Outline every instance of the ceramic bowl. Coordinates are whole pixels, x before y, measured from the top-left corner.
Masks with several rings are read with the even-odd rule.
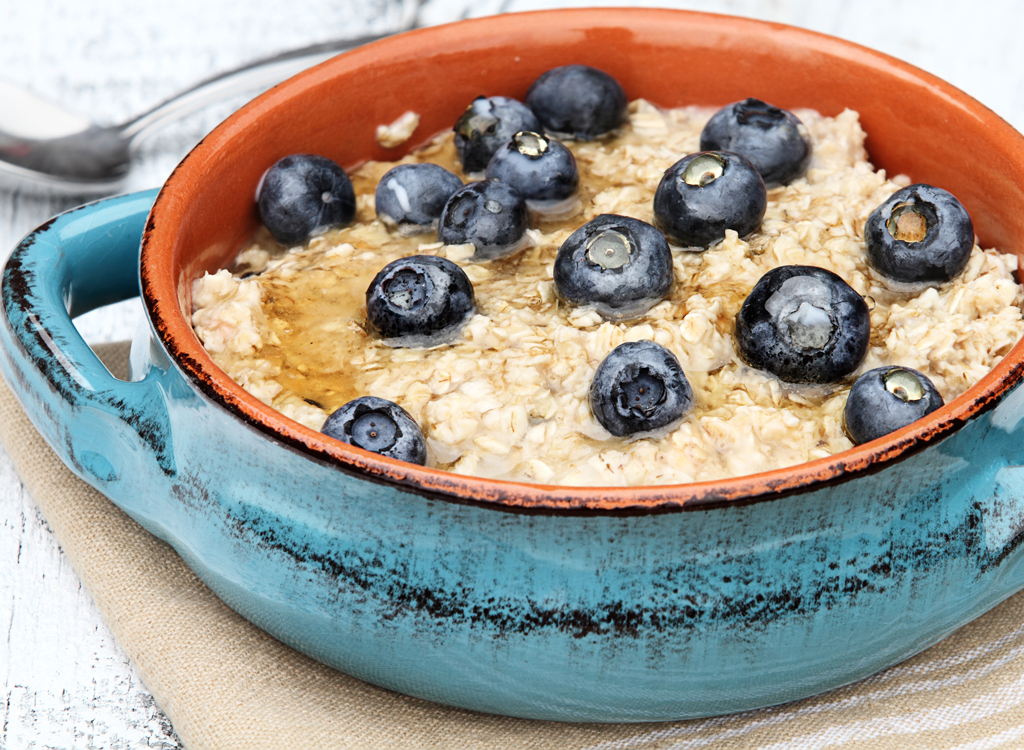
[[[262,405],[216,368],[188,326],[191,280],[225,265],[258,225],[252,190],[267,166],[290,152],[318,152],[350,167],[368,159],[393,159],[455,122],[469,100],[482,93],[522,97],[538,74],[561,63],[588,63],[614,74],[629,93],[663,106],[721,105],[752,95],[787,108],[810,107],[832,116],[847,108],[859,110],[874,165],[952,190],[970,211],[982,244],[1024,256],[1024,137],[968,96],[922,71],[868,49],[810,32],[754,21],[673,10],[561,10],[495,17],[413,32],[353,51],[293,78],[241,109],[196,147],[157,195],[145,193],[100,202],[60,216],[22,242],[3,273],[3,372],[39,428],[71,468],[170,544],[227,604],[284,642],[360,679],[429,700],[496,713],[546,719],[597,721],[667,720],[727,713],[799,698],[864,677],[927,647],[1024,586],[1019,545],[1024,536],[1022,343],[970,391],[918,423],[878,441],[798,467],[718,482],[626,489],[549,487],[472,478],[392,461],[325,438]],[[77,334],[68,317],[137,292],[139,285],[150,319],[132,349],[133,383],[112,379]],[[375,141],[375,128],[411,109],[422,116],[415,138],[400,150],[384,150]]]

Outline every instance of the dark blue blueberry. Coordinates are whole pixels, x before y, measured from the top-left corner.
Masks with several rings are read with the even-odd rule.
[[[425,439],[419,426],[405,410],[389,400],[368,396],[350,401],[335,411],[328,417],[320,431],[324,434],[360,448],[391,458],[421,465],[425,465],[427,456]]]
[[[412,234],[435,229],[445,203],[463,184],[458,176],[436,164],[420,163],[396,166],[383,175],[376,188],[375,197],[376,212],[379,219],[391,228],[397,227],[403,234]]]
[[[613,320],[622,320],[640,316],[667,295],[673,283],[673,264],[671,251],[663,235],[647,223],[633,218],[611,214],[604,214],[596,217],[571,234],[561,246],[556,256],[553,273],[554,282],[560,298],[576,305],[593,305],[602,316]]]
[[[786,184],[804,173],[812,153],[810,138],[806,128],[792,112],[775,107],[753,97],[721,108],[708,122],[701,133],[700,146],[702,151],[729,151],[739,153],[751,162],[758,171],[768,188]]]
[[[680,160],[666,171],[656,190],[653,205],[656,226],[673,242],[682,246],[708,247],[724,239],[726,230],[731,229],[743,237],[759,229],[767,206],[767,193],[760,176],[748,160],[735,153],[723,151],[694,153]]]
[[[452,195],[443,209],[438,229],[438,239],[445,244],[473,244],[476,249],[475,258],[485,260],[494,259],[513,254],[522,247],[528,224],[528,216],[525,201],[519,191],[506,184],[488,180],[467,184]]]
[[[525,102],[541,122],[545,131],[553,136],[589,140],[601,136],[621,126],[627,119],[627,100],[625,92],[616,79],[601,70],[583,65],[568,65],[548,70],[531,85]]]
[[[865,225],[864,231],[868,263],[883,275],[896,281],[913,283],[949,281],[966,266],[974,245],[974,229],[970,216],[960,202],[951,194],[943,189],[924,184],[915,184],[898,191],[871,213]]]
[[[870,334],[870,316],[865,300],[836,274],[821,268],[795,265],[773,268],[759,280],[746,299],[737,315],[735,337],[741,358],[750,366],[770,372],[783,381],[795,383],[829,383],[838,381],[856,370],[867,352]]]
[[[332,160],[320,156],[307,154],[295,154],[283,158],[274,164],[265,174],[258,189],[256,197],[262,222],[279,243],[290,246],[304,243],[312,236],[329,228],[343,226],[351,222],[355,214],[355,194],[350,180],[342,168]]]
[[[590,405],[595,418],[609,432],[616,436],[635,435],[673,426],[692,408],[693,398],[691,388],[677,358],[663,346],[650,341],[639,341],[622,344],[609,353],[598,367],[590,389]]]
[[[523,130],[540,131],[542,126],[530,108],[517,100],[501,96],[489,97],[478,97],[472,102],[454,126],[454,144],[466,173],[483,171],[496,150],[510,140],[515,133]]]
[[[572,195],[577,189],[579,182],[579,173],[575,159],[571,151],[559,142],[529,131],[522,131],[515,134],[510,141],[496,151],[488,164],[486,174],[487,178],[513,186],[527,201],[561,201]]]
[[[389,263],[376,275],[366,291],[366,303],[368,322],[390,345],[398,347],[428,347],[449,341],[475,311],[474,291],[470,280],[461,268],[447,259],[434,256],[410,256]]]
[[[883,436],[908,425],[941,407],[945,402],[931,381],[924,374],[909,368],[889,366],[870,370],[857,379],[849,392],[844,410],[844,427],[851,440],[857,444],[862,444]]]

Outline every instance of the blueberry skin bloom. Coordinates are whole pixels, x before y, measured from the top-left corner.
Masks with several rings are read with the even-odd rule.
[[[494,180],[513,186],[526,200],[547,201],[565,200],[575,192],[579,183],[579,171],[573,154],[560,142],[546,138],[534,132],[522,131],[516,133],[510,141],[496,151],[487,166],[486,175],[489,180]]]
[[[397,227],[402,234],[413,234],[435,229],[445,203],[463,184],[458,176],[436,164],[400,164],[383,175],[378,184],[375,193],[375,205],[378,218],[391,228]]]
[[[476,249],[475,258],[488,260],[511,255],[521,247],[528,225],[528,214],[524,198],[516,189],[504,183],[488,180],[468,184],[454,193],[443,208],[438,229],[438,239],[445,244],[473,244]]]
[[[345,172],[337,163],[324,157],[308,154],[294,154],[283,158],[274,164],[264,175],[256,197],[262,222],[279,243],[290,246],[304,243],[311,237],[329,228],[343,226],[351,222],[355,214],[355,196],[352,184]]]
[[[870,334],[870,315],[864,299],[836,274],[821,268],[795,265],[773,268],[759,280],[745,300],[736,317],[735,337],[741,358],[752,367],[769,372],[785,382],[815,384],[837,382],[857,369],[867,352]]]
[[[867,258],[870,265],[886,277],[899,282],[947,282],[961,272],[967,263],[974,245],[974,229],[970,216],[960,202],[951,194],[943,189],[924,184],[915,184],[898,191],[871,213],[864,227]]]
[[[455,124],[454,144],[465,173],[484,171],[495,151],[509,141],[515,133],[525,130],[539,132],[542,127],[534,112],[520,101],[508,97],[498,96],[488,98],[480,96],[474,100]]]
[[[426,463],[427,456],[425,439],[419,426],[405,410],[389,400],[368,396],[350,401],[335,411],[328,417],[321,430],[324,434],[344,442],[387,457],[422,465]]]
[[[748,159],[758,171],[767,188],[786,184],[803,174],[810,160],[812,152],[809,134],[801,121],[789,111],[775,107],[754,97],[722,107],[708,122],[701,133],[700,146],[702,151],[720,150],[736,152]]]
[[[650,432],[675,425],[693,406],[692,390],[677,358],[663,346],[650,341],[627,342],[615,348],[598,366],[589,393],[591,409],[598,422],[609,432],[618,437]]]
[[[526,97],[526,103],[541,122],[545,131],[551,135],[582,140],[592,140],[621,126],[627,119],[627,100],[625,92],[616,79],[601,70],[583,65],[568,65],[548,70],[531,85]]]
[[[692,154],[677,162],[665,172],[656,190],[653,205],[656,226],[672,241],[683,246],[708,247],[724,239],[726,230],[731,229],[743,237],[759,229],[767,206],[767,193],[761,177],[750,162],[738,154],[725,151],[711,151]]]
[[[634,318],[644,313],[668,294],[674,279],[671,251],[663,235],[647,223],[633,218],[612,214],[601,214],[571,234],[559,248],[554,264],[553,277],[558,294],[564,300],[576,305],[592,305],[604,317],[616,321]]]
[[[387,344],[396,347],[429,347],[451,340],[475,311],[474,291],[469,278],[459,266],[444,258],[420,255],[400,259],[387,264],[373,279],[366,292],[366,306],[369,325],[381,335]]]
[[[844,411],[844,429],[853,442],[859,445],[883,436],[908,425],[941,407],[945,402],[929,378],[917,371],[909,368],[889,366],[873,369],[863,374],[856,380],[848,395]]]

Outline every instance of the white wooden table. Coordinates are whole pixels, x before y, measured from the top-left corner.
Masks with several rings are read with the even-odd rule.
[[[0,78],[19,84],[105,124],[125,119],[203,78],[268,54],[368,29],[367,13],[379,14],[386,3],[320,0],[286,4],[275,0],[249,0],[244,5],[213,0],[173,0],[159,4],[122,0],[0,0]],[[109,632],[5,456],[0,454],[0,631],[6,636],[0,644],[0,748],[179,748],[180,742]],[[1010,0],[991,0],[968,4],[954,0],[700,0],[648,4],[743,15],[802,26],[859,42],[914,63],[969,92],[1019,129],[1024,127],[1024,48],[1017,42],[1024,27],[1024,5]],[[192,144],[243,100],[216,105],[178,124],[144,147],[127,187],[132,190],[158,186]],[[79,201],[0,191],[0,247],[6,254],[27,231]],[[422,14],[425,23],[556,6],[621,5],[625,3],[523,0],[430,0]],[[123,303],[78,319],[89,342],[129,339],[142,314],[138,303]],[[375,18],[379,29],[394,21],[395,15]],[[985,154],[977,154],[979,170],[985,168]]]

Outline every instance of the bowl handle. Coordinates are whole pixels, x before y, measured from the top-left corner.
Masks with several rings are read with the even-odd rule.
[[[139,243],[157,192],[153,190],[96,201],[61,214],[28,235],[15,249],[4,268],[0,290],[2,305],[0,324],[0,365],[8,384],[50,446],[79,477],[109,494],[125,496],[112,485],[136,485],[140,474],[172,476],[175,472],[166,405],[160,385],[161,372],[153,367],[140,382],[127,382],[114,378],[76,330],[71,318],[93,309],[139,295]]]

